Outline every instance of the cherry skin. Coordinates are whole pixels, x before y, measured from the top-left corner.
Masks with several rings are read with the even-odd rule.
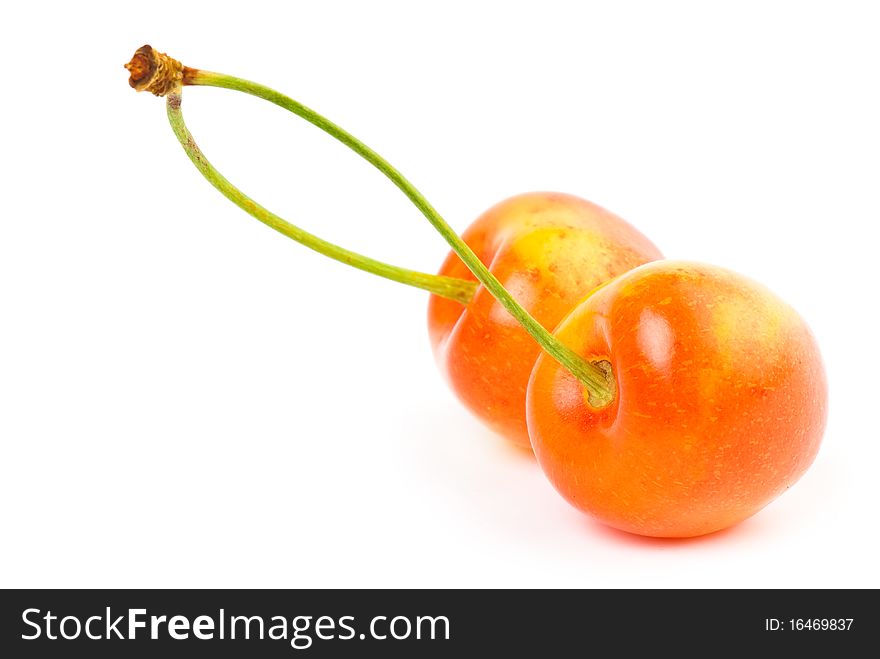
[[[662,258],[658,249],[644,236],[625,221],[593,203],[571,195],[545,192],[524,194],[503,201],[480,216],[461,237],[524,308],[547,329],[552,329],[592,288],[643,263]],[[435,358],[461,402],[486,424],[519,446],[530,447],[525,415],[525,401],[528,378],[541,348],[484,287],[480,286],[468,306],[436,296],[430,296],[428,323]],[[474,276],[453,252],[449,254],[438,274],[476,281]]]
[[[537,461],[553,485],[572,505],[613,527],[641,535],[664,537],[691,537],[730,527],[754,514],[798,480],[817,455],[826,420],[827,386],[820,354],[811,332],[796,312],[762,285],[719,267],[683,262],[662,261],[638,267],[593,292],[563,320],[553,333],[586,360],[610,364],[617,390],[613,402],[600,410],[592,407],[582,384],[545,354],[537,360],[529,385],[527,402],[528,424]]]

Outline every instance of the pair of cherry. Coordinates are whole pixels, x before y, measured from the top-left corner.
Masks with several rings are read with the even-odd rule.
[[[132,87],[166,97],[169,120],[182,146],[201,173],[233,202],[269,226],[319,252],[363,270],[430,291],[429,331],[437,360],[460,399],[483,421],[518,445],[530,446],[550,482],[571,504],[616,528],[648,536],[689,537],[717,531],[750,517],[794,483],[814,461],[824,431],[828,389],[817,344],[799,314],[763,286],[731,271],[698,263],[667,261],[648,239],[616,215],[578,197],[555,193],[531,193],[506,200],[479,217],[460,238],[410,182],[370,148],[316,112],[273,90],[250,81],[191,68],[144,45],[127,65]],[[181,89],[187,85],[219,86],[255,95],[292,111],[343,142],[386,174],[413,202],[453,249],[437,275],[411,271],[370,259],[317,238],[268,211],[233,186],[207,160],[183,122]]]

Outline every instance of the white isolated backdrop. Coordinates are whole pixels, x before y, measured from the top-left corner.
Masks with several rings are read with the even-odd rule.
[[[878,466],[877,229],[880,218],[880,110],[878,18],[871,2],[435,2],[155,2],[148,4],[16,3],[3,10],[0,32],[3,73],[0,247],[0,586],[387,587],[878,587]],[[455,400],[433,365],[425,329],[426,295],[329,262],[264,227],[224,200],[190,165],[167,126],[162,100],[130,91],[122,65],[145,42],[190,64],[258,80],[313,106],[372,145],[411,178],[458,230],[505,196],[536,189],[562,190],[591,199],[632,221],[670,256],[717,263],[761,280],[800,310],[820,340],[830,377],[831,413],[822,453],[801,482],[755,517],[731,530],[691,541],[646,540],[609,530],[573,510],[554,492],[532,460],[482,428]],[[321,132],[265,102],[228,91],[199,88],[184,93],[187,121],[208,156],[234,183],[268,207],[329,239],[390,262],[434,271],[447,249],[414,208],[379,173]]]

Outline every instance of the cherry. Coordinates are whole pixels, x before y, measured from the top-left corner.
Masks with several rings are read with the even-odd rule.
[[[461,237],[517,301],[545,328],[552,329],[592,288],[645,262],[663,258],[657,248],[637,230],[617,216],[581,198],[561,193],[530,193],[504,200],[480,216]],[[482,285],[467,305],[434,295],[430,299],[428,319],[429,333],[437,361],[458,397],[471,411],[493,429],[521,446],[530,447],[525,415],[526,386],[540,347]],[[451,251],[439,272],[446,277],[465,279],[476,279],[464,263]]]
[[[556,362],[541,354],[530,378],[527,400],[528,425],[537,461],[553,485],[573,506],[618,529],[649,536],[686,537],[709,533],[736,524],[757,512],[798,480],[816,457],[826,421],[827,385],[819,349],[806,324],[795,311],[763,286],[735,273],[717,267],[685,262],[660,261],[636,268],[594,292],[570,312],[553,333],[587,360],[604,364],[614,376],[614,398],[599,408],[591,404],[582,384]]]

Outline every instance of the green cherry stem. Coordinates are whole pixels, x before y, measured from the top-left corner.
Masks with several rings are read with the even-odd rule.
[[[126,68],[131,72],[130,85],[138,91],[146,90],[160,96],[168,96],[168,116],[176,135],[193,162],[206,178],[228,198],[258,219],[281,231],[281,227],[291,227],[301,234],[305,233],[258,205],[238,190],[213,168],[198,148],[184,123],[181,108],[181,86],[186,85],[219,87],[246,93],[271,102],[301,117],[348,146],[389,178],[417,207],[479,281],[537,342],[546,352],[574,375],[588,389],[591,405],[602,407],[610,403],[615,395],[613,375],[605,364],[596,364],[585,359],[561,342],[531,316],[511,295],[419,191],[395,168],[377,153],[343,129],[310,108],[264,85],[231,76],[187,67],[147,46],[138,50]],[[320,240],[323,249],[308,245],[334,258],[338,257],[328,252],[341,250],[348,255],[353,254]],[[380,274],[372,267],[368,268],[353,262],[354,266]],[[297,240],[296,236],[282,232]],[[310,239],[319,240],[307,233]]]
[[[348,250],[322,239],[294,225],[257,203],[232,184],[208,161],[185,124],[181,108],[182,98],[179,90],[167,94],[167,112],[169,121],[176,136],[189,158],[206,179],[228,199],[255,218],[284,235],[323,255],[361,270],[395,281],[419,288],[466,305],[470,302],[477,286],[476,282],[455,278],[424,273],[394,266]]]

